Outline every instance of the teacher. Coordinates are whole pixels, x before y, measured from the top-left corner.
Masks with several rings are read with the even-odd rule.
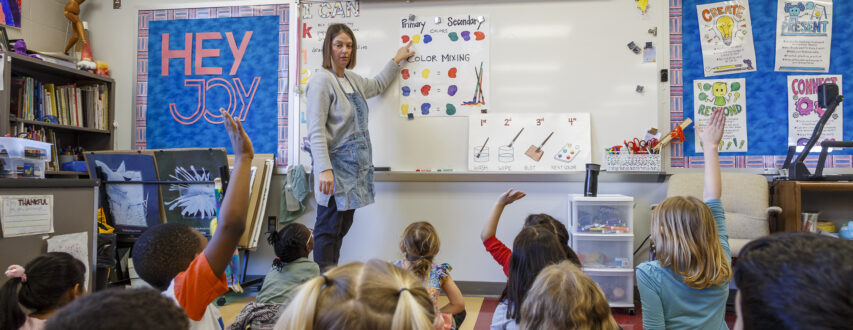
[[[401,68],[400,63],[415,53],[409,49],[411,43],[399,49],[396,54],[373,79],[366,78],[346,69],[352,69],[356,65],[357,45],[356,39],[350,28],[343,24],[333,24],[328,27],[322,49],[323,69],[313,74],[307,86],[307,108],[306,117],[313,166],[315,197],[318,204],[317,217],[314,229],[314,259],[323,270],[337,265],[343,240],[352,225],[355,209],[374,203],[374,193],[372,149],[368,128],[368,106],[365,99],[377,96],[389,86]]]

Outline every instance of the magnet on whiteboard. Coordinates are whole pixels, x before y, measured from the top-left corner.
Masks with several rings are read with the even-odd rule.
[[[487,114],[487,109],[481,109],[481,114]]]
[[[416,18],[414,14],[410,14],[408,17],[408,20],[411,21],[415,21]]]
[[[658,28],[656,27],[650,29],[649,28],[648,33],[654,35],[652,36],[657,36],[657,32]]]
[[[631,41],[628,45],[627,43],[627,47],[635,53],[638,54],[643,50],[638,46],[634,43],[636,42]]]
[[[485,17],[483,16],[478,16],[477,20],[478,20],[479,23],[483,23],[485,21]]]
[[[636,90],[637,93],[643,93],[644,89],[644,86],[640,85],[637,85]]]
[[[413,113],[409,113],[408,112],[407,117],[409,120],[413,120],[414,119],[414,115]]]
[[[441,22],[441,17],[435,17],[435,24],[440,24]]]

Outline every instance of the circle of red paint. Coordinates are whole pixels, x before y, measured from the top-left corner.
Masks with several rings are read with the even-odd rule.
[[[428,96],[429,92],[431,88],[431,86],[429,85],[425,85],[421,88],[421,92],[423,96]]]
[[[450,69],[449,68],[448,75],[451,78],[456,78],[457,72],[457,68],[454,67]]]
[[[410,74],[408,69],[403,69],[401,72],[402,78],[405,80],[410,78]]]
[[[402,42],[405,43],[409,42],[410,38],[408,35],[404,35],[400,38],[402,38]]]
[[[475,39],[476,40],[484,40],[485,36],[485,34],[484,33],[480,31],[476,31],[475,33],[474,31]]]

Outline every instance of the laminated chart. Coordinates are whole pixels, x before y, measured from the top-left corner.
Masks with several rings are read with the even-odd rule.
[[[584,171],[586,163],[591,162],[591,144],[590,117],[589,113],[554,113],[532,114],[499,113],[497,114],[481,114],[469,116],[469,132],[467,153],[468,170],[480,172],[542,172],[565,171]]]
[[[401,17],[401,46],[411,42],[415,55],[407,59],[400,75],[400,114],[405,117],[466,116],[480,113],[482,109],[487,109],[489,98],[489,53],[490,27],[488,17],[475,15]]]

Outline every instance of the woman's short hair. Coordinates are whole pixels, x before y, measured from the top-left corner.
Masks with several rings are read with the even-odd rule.
[[[332,54],[331,49],[333,40],[339,33],[346,33],[352,40],[352,50],[348,64],[346,66],[347,69],[352,69],[356,65],[357,51],[357,42],[353,32],[347,25],[339,23],[331,24],[327,29],[324,40],[322,50],[323,60],[322,67],[326,69],[332,69],[331,60]]]

